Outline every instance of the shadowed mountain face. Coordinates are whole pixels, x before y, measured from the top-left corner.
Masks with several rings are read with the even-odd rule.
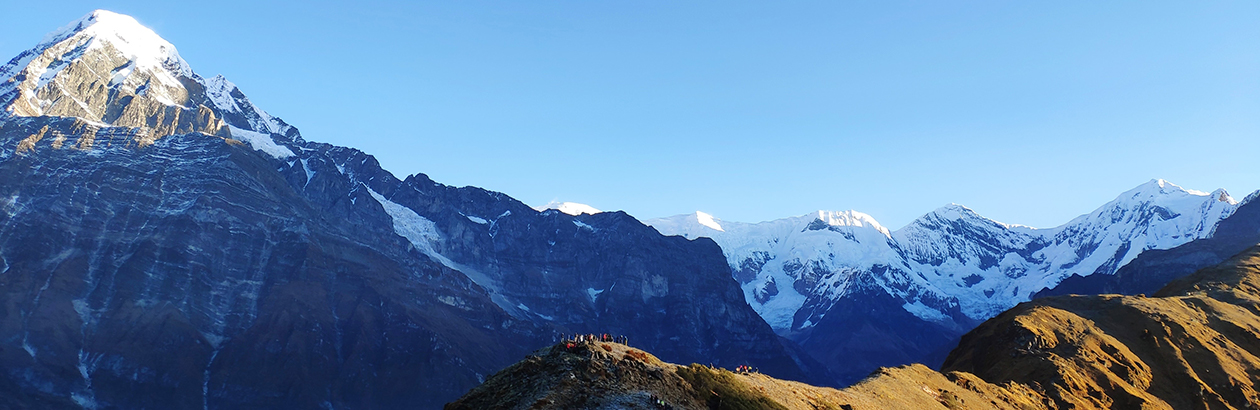
[[[400,181],[361,151],[303,140],[296,129],[258,109],[229,81],[195,75],[169,44],[128,18],[99,10],[50,36],[0,69],[0,99],[6,104],[0,128],[0,408],[437,408],[561,333],[617,333],[672,360],[756,365],[780,377],[827,381],[787,345],[745,303],[715,243],[664,237],[622,212],[576,216],[535,210],[501,193],[442,185],[418,174]],[[117,116],[95,114],[158,107],[166,114]]]
[[[757,363],[770,373],[793,379],[829,382],[824,369],[786,345],[743,300],[736,283],[727,273],[720,249],[712,241],[665,237],[621,211],[574,216],[552,210],[539,212],[505,195],[474,188],[455,188],[437,184],[420,174],[399,182],[379,168],[374,160],[356,153],[344,159],[342,170],[380,200],[413,210],[442,234],[417,240],[416,248],[429,248],[428,254],[472,278],[485,289],[500,309],[520,319],[545,324],[566,333],[611,333],[631,336],[636,345],[648,347],[671,360],[708,360],[724,364]],[[396,229],[406,215],[392,214]]]
[[[437,406],[441,397],[465,388],[543,340],[542,327],[504,314],[479,287],[462,275],[418,254],[396,234],[378,207],[346,207],[334,215],[301,198],[276,171],[274,159],[203,134],[169,136],[144,149],[40,149],[37,154],[14,156],[0,163],[0,195],[6,202],[0,217],[0,251],[5,266],[0,278],[0,326],[5,336],[0,349],[6,406],[21,407],[43,402],[50,407],[195,408],[210,407],[320,407],[323,403]],[[6,138],[21,134],[22,127],[5,128]]]
[[[1260,406],[1256,381],[1260,371],[1260,245],[1215,266],[1174,281],[1152,297],[1116,296],[1056,296],[1020,304],[968,332],[946,361],[941,374],[918,364],[878,370],[859,383],[839,391],[779,380],[752,372],[735,372],[698,365],[680,367],[623,346],[580,345],[573,348],[563,345],[541,350],[492,377],[446,408],[567,408],[576,403],[585,408],[711,408],[866,409],[1238,409]]]
[[[969,320],[955,310],[956,321],[924,321],[903,309],[905,302],[886,293],[872,279],[863,275],[853,279],[847,296],[834,303],[815,327],[793,334],[792,338],[801,341],[802,348],[814,355],[820,362],[836,364],[832,371],[845,383],[852,383],[869,375],[873,369],[898,364],[922,362],[935,366],[942,362],[962,334],[976,325],[979,321]]]

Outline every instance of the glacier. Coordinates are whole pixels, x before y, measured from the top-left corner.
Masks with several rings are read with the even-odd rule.
[[[950,204],[937,209],[892,232],[867,214],[855,211],[820,211],[806,215],[758,223],[723,221],[702,212],[644,221],[663,234],[712,238],[722,248],[735,277],[740,283],[747,301],[779,332],[805,329],[817,323],[832,303],[846,296],[853,275],[874,272],[883,291],[905,301],[904,309],[923,320],[933,322],[948,321],[954,308],[973,321],[987,319],[1072,275],[1111,274],[1145,250],[1167,249],[1211,234],[1216,223],[1230,215],[1240,204],[1222,189],[1210,193],[1183,188],[1157,178],[1125,192],[1094,211],[1054,228],[1041,229],[990,220],[959,204]]]

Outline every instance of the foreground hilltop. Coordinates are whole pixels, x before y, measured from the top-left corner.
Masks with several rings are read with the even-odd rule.
[[[1222,263],[1171,282],[1152,297],[1106,295],[1047,297],[1015,307],[969,333],[946,361],[943,369],[969,371],[989,381],[1045,385],[1044,392],[1062,408],[1255,408],[1260,402],[1260,315],[1260,246],[1256,246]]]
[[[754,371],[735,371],[698,364],[684,366],[663,362],[650,354],[620,343],[586,342],[573,345],[559,344],[537,351],[525,359],[493,376],[459,400],[447,405],[446,410],[499,409],[708,409],[854,409],[909,408],[1007,409],[1040,408],[1044,396],[1021,385],[1013,385],[1008,388],[992,386],[971,375],[962,373],[943,375],[919,364],[882,370],[875,376],[847,389],[839,390],[777,379]]]
[[[1152,297],[1107,295],[1049,297],[1021,304],[981,325],[966,335],[947,359],[940,373],[920,364],[881,369],[853,386],[839,390],[780,380],[757,373],[737,372],[701,365],[681,366],[662,362],[647,354],[623,345],[600,343],[545,348],[495,375],[457,401],[447,405],[447,409],[496,408],[602,408],[683,409],[728,408],[837,409],[933,408],[968,409],[1255,408],[1260,402],[1257,381],[1260,365],[1260,252],[1258,245],[1223,263],[1172,282]]]

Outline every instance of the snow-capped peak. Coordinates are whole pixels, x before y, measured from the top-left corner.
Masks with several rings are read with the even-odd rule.
[[[103,84],[109,89],[109,99],[122,99],[131,94],[168,107],[188,108],[189,93],[180,79],[194,77],[192,69],[179,55],[175,47],[131,17],[99,9],[45,36],[42,42],[35,47],[22,53],[0,68],[0,102],[7,114],[19,116],[71,116],[104,123],[105,112],[120,108],[101,103],[99,89],[88,85],[92,83]]]
[[[1227,203],[1233,205],[1239,204],[1239,201],[1235,200],[1225,189],[1221,188],[1216,190],[1211,193],[1212,197],[1216,198],[1217,201]]]
[[[41,42],[0,67],[0,117],[76,117],[100,127],[125,127],[135,129],[137,146],[143,147],[164,136],[196,132],[247,141],[251,146],[278,158],[290,156],[292,151],[274,137],[298,138],[292,127],[254,106],[236,86],[221,76],[205,79],[196,74],[172,44],[131,17],[104,10],[96,10],[45,36]]]
[[[1139,201],[1150,200],[1156,200],[1162,198],[1202,197],[1211,196],[1222,202],[1233,204],[1238,203],[1223,189],[1218,189],[1211,193],[1184,188],[1162,179],[1152,179],[1152,180],[1121,194],[1116,201],[1121,202],[1128,200],[1135,200]]]
[[[191,77],[192,71],[190,67],[179,55],[175,47],[150,29],[142,25],[132,17],[105,10],[96,10],[45,36],[38,47],[43,48],[76,37],[83,38],[88,48],[103,47],[106,42],[115,48],[139,68],[162,68],[175,74]]]
[[[232,92],[238,89],[236,85],[221,75],[217,75],[204,81],[207,97],[219,108],[231,111],[235,111],[240,109],[231,95]]]
[[[853,210],[843,211],[833,211],[819,210],[817,213],[817,219],[822,221],[830,226],[869,227],[874,229],[882,233],[886,236],[890,234],[889,230],[883,226],[871,216],[867,214]]]
[[[942,221],[954,221],[997,226],[1009,229],[1033,230],[1036,229],[1025,225],[1005,223],[993,220],[983,216],[970,208],[960,204],[951,203],[934,210],[913,221],[902,230],[914,230],[918,226],[928,225],[933,227]]]
[[[567,214],[575,216],[583,214],[595,214],[603,212],[591,206],[584,204],[572,202],[565,202],[553,201],[544,205],[533,208],[539,211],[545,211],[550,209],[554,209]]]
[[[101,102],[100,91],[92,83],[105,85],[108,89],[108,100],[117,100],[132,95],[169,107],[188,108],[189,93],[180,79],[195,77],[190,65],[182,59],[174,46],[131,17],[103,10],[96,10],[49,34],[35,47],[22,53],[0,68],[0,102],[8,114],[20,116],[72,116],[103,123],[107,113],[122,107],[110,106],[113,101]]]
[[[1170,248],[1211,234],[1216,224],[1237,209],[1237,202],[1222,189],[1209,193],[1188,190],[1162,180],[1153,180],[1127,191],[1104,205],[1059,227],[1040,229],[994,221],[960,204],[948,204],[891,233],[868,215],[854,211],[834,212],[824,211],[760,223],[722,222],[720,232],[700,223],[699,213],[643,221],[664,234],[691,238],[710,237],[721,246],[736,279],[742,284],[747,302],[777,330],[809,327],[850,290],[857,277],[906,302],[905,310],[927,321],[939,321],[962,314],[969,320],[983,320],[1072,275],[1111,274],[1145,250]]]
[[[1187,194],[1201,196],[1207,195],[1207,192],[1186,189],[1162,179],[1153,179],[1126,192],[1122,196],[1128,196],[1136,198],[1148,198],[1160,195],[1179,194]]]
[[[969,208],[959,204],[951,203],[936,209],[929,214],[945,220],[957,220],[966,217],[970,217],[977,214]]]
[[[681,235],[692,239],[700,237],[708,237],[716,239],[725,236],[728,227],[723,226],[724,222],[710,214],[699,211],[692,213],[660,218],[647,219],[642,221],[645,225],[652,226],[664,235]],[[749,224],[735,222],[734,226],[740,229]]]
[[[703,212],[697,211],[695,214],[698,223],[702,225],[713,229],[719,231],[724,231],[717,219],[716,219],[711,215]]]
[[[226,113],[239,114],[239,118],[229,118],[229,120],[243,121],[246,123],[233,124],[239,128],[244,128],[258,132],[276,134],[286,134],[290,127],[282,121],[255,106],[239,89],[236,85],[221,75],[216,75],[215,77],[199,80],[204,85],[206,97],[213,106]]]

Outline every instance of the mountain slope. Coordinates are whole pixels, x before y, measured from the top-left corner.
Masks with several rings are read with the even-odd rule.
[[[207,79],[196,74],[171,45],[129,17],[98,10],[60,30],[0,68],[0,232],[0,398],[0,408],[251,408],[438,407],[561,332],[617,332],[676,361],[704,357],[727,363],[753,363],[782,377],[808,379],[822,373],[801,370],[811,363],[778,338],[745,302],[714,243],[665,237],[620,212],[573,216],[555,211],[538,212],[504,194],[471,187],[454,188],[415,174],[400,181],[362,151],[303,140],[297,129],[255,107],[235,85],[220,76]]]
[[[34,152],[0,161],[0,196],[6,197],[6,212],[0,215],[0,250],[5,266],[0,324],[8,336],[0,349],[6,382],[20,392],[50,401],[46,407],[182,408],[268,406],[315,408],[325,403],[437,406],[444,395],[475,383],[526,348],[493,343],[498,336],[540,341],[544,330],[497,310],[487,294],[462,275],[418,255],[370,208],[347,209],[344,223],[300,200],[276,171],[271,158],[201,133],[168,136],[141,150],[124,148],[62,149],[40,146]],[[5,127],[6,150],[28,129]],[[50,120],[51,130],[67,129],[75,120]],[[458,307],[439,302],[450,297],[462,301]],[[27,407],[32,402],[7,403],[5,407]]]
[[[881,370],[859,384],[841,390],[776,379],[754,371],[734,371],[697,364],[684,366],[663,362],[646,352],[616,343],[579,343],[573,347],[562,344],[538,350],[523,360],[488,378],[486,382],[444,408],[448,410],[473,409],[774,409],[810,410],[821,409],[1040,409],[1045,397],[1025,386],[1019,385],[995,386],[964,373],[941,374],[920,365]]]
[[[1035,297],[1071,294],[1090,294],[1113,293],[1132,295],[1153,293],[1173,280],[1192,273],[1198,269],[1219,264],[1260,241],[1260,203],[1254,200],[1259,196],[1253,193],[1241,202],[1237,210],[1219,223],[1210,237],[1197,239],[1180,246],[1165,250],[1152,250],[1143,253],[1129,263],[1120,268],[1114,275],[1072,276],[1065,279],[1056,286],[1038,293]]]
[[[754,224],[721,221],[702,213],[646,221],[660,232],[688,237],[711,237],[721,245],[734,277],[741,282],[747,300],[778,332],[798,342],[826,364],[848,369],[850,381],[877,366],[921,361],[931,363],[943,358],[955,338],[981,321],[1070,276],[1110,275],[1145,251],[1170,248],[1211,234],[1217,222],[1233,213],[1238,204],[1223,191],[1209,193],[1187,190],[1162,180],[1154,180],[1128,191],[1091,213],[1056,228],[1040,229],[991,221],[960,205],[950,205],[936,210],[893,232],[866,215],[856,211],[826,212]],[[846,357],[863,357],[857,364]]]
[[[983,324],[965,337],[943,366],[946,370],[970,371],[987,380],[1029,384],[1040,380],[1050,397],[1062,407],[1079,406],[1086,408],[1252,408],[1260,401],[1260,395],[1255,382],[1260,370],[1260,273],[1260,247],[1254,247],[1221,264],[1171,282],[1151,298],[1120,296],[1060,296],[1043,298],[1023,304]],[[1011,352],[1007,354],[990,354],[985,351]]]
[[[701,365],[680,366],[662,362],[636,349],[616,344],[593,343],[545,348],[495,375],[446,408],[659,408],[922,409],[976,409],[1255,408],[1260,402],[1255,379],[1260,370],[1260,249],[1258,245],[1222,264],[1172,282],[1154,297],[1104,296],[1059,296],[1023,303],[985,322],[967,335],[947,360],[942,374],[919,364],[880,369],[859,383],[841,390],[781,381],[753,372],[733,372]]]

